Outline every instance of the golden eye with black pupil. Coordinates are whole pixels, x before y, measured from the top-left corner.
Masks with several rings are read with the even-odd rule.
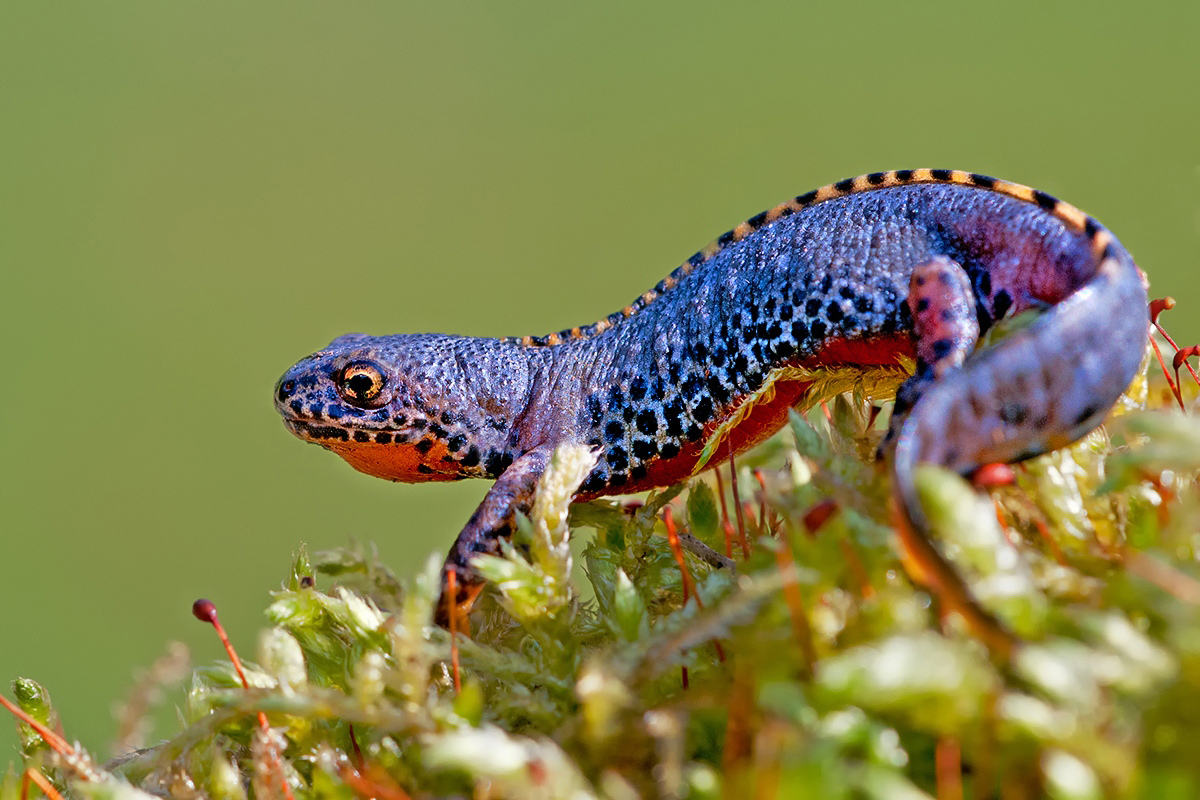
[[[351,404],[368,407],[381,404],[381,394],[384,387],[385,379],[379,367],[371,362],[360,361],[349,364],[342,370],[337,383],[339,392],[345,400]]]

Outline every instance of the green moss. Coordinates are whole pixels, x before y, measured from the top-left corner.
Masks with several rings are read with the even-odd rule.
[[[297,797],[352,797],[374,784],[376,796],[480,796],[497,798],[924,797],[936,792],[938,752],[954,776],[959,751],[967,796],[1200,796],[1200,765],[1193,753],[1200,726],[1200,621],[1195,575],[1200,424],[1164,409],[1125,414],[1074,447],[1019,468],[1018,486],[992,492],[1001,511],[952,474],[926,469],[919,487],[944,549],[968,578],[979,600],[1023,635],[1026,644],[1002,667],[906,575],[890,535],[887,487],[881,472],[864,459],[879,435],[863,404],[843,395],[741,462],[739,482],[752,554],[732,571],[687,555],[698,597],[683,601],[683,583],[660,518],[667,503],[700,542],[724,554],[727,540],[711,476],[652,496],[640,509],[597,501],[567,509],[567,499],[592,462],[587,452],[560,451],[516,546],[479,564],[491,583],[471,618],[473,636],[457,638],[463,688],[454,691],[449,633],[430,624],[439,588],[440,556],[401,581],[363,547],[293,558],[282,590],[274,593],[245,691],[228,663],[195,669],[177,730],[165,742],[91,771],[50,756],[34,735],[24,736],[23,758],[72,795],[143,796],[148,792],[229,798],[279,796],[282,773]],[[46,690],[24,678],[13,686],[19,703],[39,720],[55,720]],[[588,590],[571,585],[570,529],[580,538]],[[805,528],[806,514],[830,498],[837,508],[815,532]],[[1,800],[20,794],[14,769],[0,785]],[[266,712],[275,744],[259,730],[258,711]]]

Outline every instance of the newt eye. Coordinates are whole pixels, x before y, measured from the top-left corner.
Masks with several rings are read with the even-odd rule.
[[[383,405],[379,401],[385,382],[382,372],[373,362],[360,361],[349,364],[342,370],[337,382],[339,391],[345,400],[355,405],[370,406]]]

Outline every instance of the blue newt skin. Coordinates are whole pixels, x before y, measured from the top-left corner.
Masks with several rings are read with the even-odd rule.
[[[458,537],[445,565],[456,576],[458,611],[468,610],[482,584],[469,562],[476,553],[498,553],[500,540],[511,535],[515,512],[526,512],[551,451],[562,442],[586,443],[600,452],[598,464],[579,490],[578,500],[669,485],[751,447],[776,432],[813,385],[788,368],[869,370],[916,358],[916,373],[900,387],[884,446],[909,550],[918,553],[935,591],[1003,656],[1014,638],[975,604],[962,580],[932,547],[912,477],[917,464],[936,464],[965,475],[986,464],[1017,461],[1068,445],[1098,425],[1135,376],[1148,341],[1145,279],[1116,237],[1078,209],[1035,189],[972,173],[946,170],[901,170],[866,175],[825,186],[759,214],[720,237],[622,310],[587,326],[539,337],[492,339],[431,334],[345,335],[290,368],[275,386],[275,404],[293,434],[332,450],[361,472],[405,482],[487,477],[496,482]],[[1036,321],[967,359],[981,334],[999,319],[1030,309],[1045,310]]]

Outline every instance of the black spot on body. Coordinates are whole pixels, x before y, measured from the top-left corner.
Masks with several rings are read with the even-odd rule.
[[[660,457],[664,459],[670,459],[679,455],[680,449],[677,443],[671,442],[666,442],[661,447],[659,451]]]
[[[1090,238],[1094,238],[1100,228],[1099,223],[1092,217],[1089,216],[1085,218],[1085,223],[1084,227],[1086,235]]]
[[[415,448],[420,454],[426,454],[433,448],[434,440],[430,438],[424,438],[416,443]]]
[[[728,402],[730,398],[730,394],[724,385],[716,375],[708,377],[707,386],[709,393],[715,401],[720,404],[724,404]]]
[[[667,431],[670,435],[678,437],[683,435],[684,431],[684,421],[683,417],[684,413],[682,402],[677,398],[663,408]]]
[[[894,173],[898,182],[907,182],[911,180],[913,175],[913,170],[909,170],[899,170]]]
[[[621,447],[613,447],[604,455],[607,462],[614,471],[623,472],[627,470],[629,464],[627,452]]]
[[[816,199],[818,191],[814,190],[798,196],[795,199],[796,205],[805,206],[812,204]]]
[[[886,177],[886,173],[882,172],[874,172],[867,175],[866,178],[867,183],[872,186],[877,186],[883,183]]]
[[[376,442],[382,444],[387,444],[391,443],[392,439],[392,434],[387,432],[380,432],[376,434],[375,439]]]
[[[427,465],[422,463],[417,465],[417,472],[423,474],[431,474],[434,472],[432,468]]]
[[[649,410],[644,410],[637,415],[636,422],[637,429],[642,433],[648,435],[652,435],[658,430],[658,422],[657,417],[653,411]]]
[[[632,451],[635,457],[644,461],[654,457],[658,451],[656,443],[652,440],[638,439],[633,442],[632,447]]]
[[[734,231],[727,231],[717,238],[717,243],[721,248],[726,247],[734,241]]]
[[[371,440],[371,436],[368,432],[359,430],[354,432],[353,439],[358,442],[368,442]]]
[[[472,467],[477,466],[480,462],[480,452],[477,446],[471,445],[461,459],[461,465],[468,467]]]
[[[834,184],[834,189],[841,193],[848,193],[852,191],[854,183],[853,179],[845,179]]]
[[[940,169],[934,169],[929,171],[933,179],[940,181],[946,181],[950,180],[952,174],[952,170]]]
[[[978,280],[978,290],[981,295],[985,296],[990,296],[992,287],[991,280],[991,276],[989,272],[985,270],[980,272]]]
[[[988,332],[993,322],[988,309],[982,302],[977,300],[975,309],[977,321],[979,326],[979,333],[981,337]]]
[[[1000,290],[996,295],[993,301],[993,316],[997,319],[1004,317],[1012,306],[1012,299],[1009,293],[1005,290]]]
[[[640,401],[645,397],[647,388],[645,379],[641,376],[637,376],[630,382],[629,391],[629,396],[632,401]]]
[[[916,313],[922,313],[927,311],[930,305],[930,301],[928,297],[921,296],[918,300],[916,307]]]
[[[623,440],[624,436],[624,428],[618,421],[612,421],[607,424],[604,431],[604,435],[607,442],[611,444]]]
[[[768,214],[767,210],[752,217],[748,221],[748,223],[751,227],[756,229],[760,227],[765,223]]]
[[[496,450],[490,450],[485,461],[485,470],[489,475],[497,477],[503,473],[512,463],[513,459],[512,455],[508,453]]]
[[[707,422],[713,415],[714,411],[711,399],[707,396],[703,396],[693,409],[693,416],[696,421],[702,423]]]
[[[461,434],[457,434],[447,439],[446,444],[448,451],[452,453],[455,453],[462,449],[466,444],[466,437]]]
[[[940,339],[933,342],[932,346],[934,355],[936,359],[940,360],[946,357],[950,353],[953,348],[954,344],[951,339]]]
[[[297,400],[294,400],[290,402],[289,406],[294,413],[298,415],[303,414],[303,405],[301,401]]]
[[[968,176],[972,184],[978,187],[989,189],[994,188],[996,181],[995,179],[989,176],[972,173]]]
[[[596,470],[594,470],[580,486],[580,492],[589,493],[598,491],[604,488],[605,480],[603,474]]]
[[[826,307],[826,316],[829,321],[835,323],[841,321],[845,314],[839,302],[831,301]]]

